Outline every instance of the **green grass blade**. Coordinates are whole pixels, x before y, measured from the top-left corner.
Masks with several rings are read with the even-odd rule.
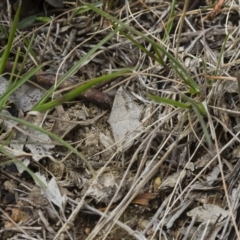
[[[4,161],[2,164],[0,161],[0,167],[3,166],[14,163],[19,165],[32,176],[33,179],[43,188],[47,187],[46,186],[30,169],[24,165],[21,161],[8,151],[4,149],[4,146],[6,146],[10,144],[13,134],[13,133],[8,136],[7,140],[5,140],[3,144],[0,145],[0,152],[2,152],[5,157],[6,155],[9,159],[13,159],[12,160]]]
[[[191,80],[190,82],[188,78],[185,78],[184,74],[180,71],[179,72],[179,68],[174,66],[173,67],[177,73],[178,76],[183,80],[186,85],[190,86],[191,84]],[[196,93],[193,88],[192,89],[191,87],[189,92],[194,94],[195,93]]]
[[[189,102],[191,105],[200,123],[204,133],[209,149],[211,149],[213,143],[212,142],[211,137],[207,129],[207,127],[202,116],[207,114],[204,105],[202,103],[198,104],[195,103],[192,99],[188,97],[184,94],[181,94],[182,98]]]
[[[8,42],[5,50],[0,60],[0,75],[2,74],[10,53],[12,45],[15,35],[15,34],[19,20],[21,5],[21,0],[18,7],[18,8],[15,15],[14,20],[10,29],[11,29],[10,32],[8,39]]]
[[[164,103],[172,106],[179,107],[185,109],[193,109],[200,123],[204,133],[209,149],[211,149],[212,143],[211,137],[207,129],[207,127],[204,121],[203,116],[204,115],[206,115],[206,111],[204,106],[202,103],[198,104],[194,102],[191,98],[188,97],[184,94],[180,93],[183,99],[184,99],[191,104],[187,104],[170,99],[160,97],[152,95],[149,95],[150,98],[155,101],[160,103]]]
[[[175,107],[179,107],[185,109],[190,109],[191,107],[191,105],[187,104],[177,101],[170,99],[157,96],[152,95],[148,95],[148,97],[157,102],[167,104]]]
[[[48,91],[40,101],[35,105],[33,109],[35,109],[45,103],[49,97],[53,94],[54,90],[58,88],[57,87],[69,77],[72,75],[81,68],[81,67],[87,60],[91,58],[94,53],[105,43],[113,37],[121,28],[121,26],[120,26],[110,33],[95,46],[84,56],[66,73],[58,80],[57,84],[50,89]]]
[[[8,88],[5,92],[5,93],[1,95],[0,102],[0,112],[3,109],[7,98],[8,100],[10,96],[14,91],[15,91],[27,81],[37,72],[41,69],[42,66],[40,65],[31,70],[30,71],[23,75],[21,79],[16,81],[8,87]]]
[[[47,135],[51,138],[55,140],[57,142],[63,145],[67,148],[73,153],[74,153],[79,157],[81,158],[88,168],[92,175],[93,176],[95,176],[95,173],[91,165],[84,156],[83,154],[78,151],[68,143],[61,138],[54,134],[40,127],[26,121],[19,118],[16,118],[12,116],[0,112],[0,116],[6,119],[10,119],[15,121],[18,123],[40,132],[41,132]]]
[[[90,10],[92,10],[88,7],[83,5],[84,6],[79,7],[75,12],[74,15],[81,15],[81,14],[86,12]],[[97,7],[101,7],[103,4],[103,2],[101,1],[99,2],[93,3],[93,5]]]
[[[126,32],[120,30],[119,32],[133,43],[139,48],[147,55],[153,59],[154,60],[158,62],[163,66],[166,66],[160,54],[158,54],[158,52],[154,45],[153,45],[155,49],[156,55],[159,57],[157,57],[152,53],[150,52],[143,46],[133,38],[129,35],[125,33]]]
[[[171,61],[174,68],[177,69],[178,67],[178,72],[181,72],[182,74],[182,80],[187,83],[193,93],[199,93],[199,87],[197,84],[185,68],[186,67],[182,66],[180,62],[172,55],[159,44],[158,44],[150,38],[144,34],[131,27],[127,24],[126,24],[112,16],[98,8],[90,4],[86,3],[83,3],[87,6],[94,11],[106,18],[110,20],[119,26],[122,26],[122,28],[126,28],[127,29],[133,33],[141,37],[153,45],[162,52],[162,54],[166,55]]]
[[[132,70],[128,69],[122,69],[122,70],[109,74],[101,76],[97,78],[91,80],[83,84],[62,96],[63,97],[58,98],[47,103],[43,104],[37,106],[32,109],[34,111],[45,111],[53,108],[63,103],[71,100],[76,97],[80,95],[88,89],[98,84],[103,82],[108,81],[117,77],[121,76],[126,73],[128,73]]]
[[[24,170],[28,172],[33,179],[38,183],[40,187],[45,188],[47,187],[41,179],[39,178],[27,167],[18,159],[12,155],[11,155],[7,152],[2,149],[0,149],[0,150],[4,155],[10,157],[8,158],[12,158],[13,159],[3,163],[0,163],[0,166],[3,166],[13,163],[20,165]]]
[[[229,32],[227,36],[226,36],[220,52],[218,59],[218,61],[216,69],[214,73],[214,75],[217,75],[218,71],[219,70],[223,55],[225,50],[226,44],[229,38],[230,35]]]
[[[164,33],[163,39],[163,43],[164,42],[168,39],[170,31],[171,31],[172,27],[175,14],[175,10],[176,0],[172,0],[170,13],[169,17],[169,21],[168,21],[166,29]]]
[[[31,56],[37,64],[39,61],[36,53],[32,48],[33,43],[34,43],[35,36],[33,33],[32,36],[30,40],[30,43],[27,38],[23,35],[22,36],[23,41],[26,47],[27,48],[26,53],[22,62],[20,69],[19,74],[21,74],[22,70],[23,69],[28,55],[31,59]]]
[[[8,85],[6,89],[5,94],[10,88],[11,90],[12,85],[14,84],[14,80],[15,76],[14,74],[17,67],[18,60],[20,55],[20,50],[18,47],[17,52],[14,60],[14,64],[11,72],[10,77],[8,81]],[[4,109],[6,105],[8,100],[9,100],[9,97],[11,94],[10,95],[6,94],[7,95],[2,94],[0,100],[0,110]]]
[[[9,81],[9,85],[11,85],[14,79],[15,78],[16,78],[14,74],[16,71],[18,65],[18,61],[20,54],[20,48],[18,48],[15,56],[14,63],[10,76]],[[19,72],[18,71],[18,76],[20,76]]]
[[[45,23],[49,23],[53,20],[49,17],[36,17],[35,20],[41,22]]]

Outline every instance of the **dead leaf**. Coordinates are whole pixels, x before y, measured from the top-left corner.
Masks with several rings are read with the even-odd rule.
[[[21,111],[26,112],[32,109],[32,108],[43,96],[45,92],[42,90],[28,83],[26,83],[20,87],[10,96],[9,100],[13,102],[18,110],[23,110]],[[8,80],[2,77],[0,77],[0,96],[1,96],[5,93],[8,88],[9,82]]]
[[[212,150],[214,151],[210,151],[206,153],[202,156],[198,158],[198,160],[194,163],[195,167],[195,171],[197,169],[201,169],[205,167],[211,160],[213,158],[216,156],[216,150]],[[212,162],[210,166],[207,167],[210,168],[214,167],[217,163],[217,158],[216,160]]]
[[[24,112],[30,111],[35,104],[42,98],[45,93],[44,91],[30,84],[26,83],[16,90],[12,96],[15,104],[18,110],[22,110]]]
[[[49,151],[55,147],[52,143],[52,141],[48,135],[34,129],[30,129],[29,132],[30,136],[28,137],[27,144],[24,145],[30,150],[33,155],[34,156],[32,156],[35,161],[38,161],[44,157],[48,155],[52,155],[52,153],[53,152]],[[35,116],[31,116],[31,118],[28,118],[28,121],[36,125],[40,125],[41,121],[42,121],[42,117]]]
[[[144,206],[148,206],[150,200],[154,199],[155,198],[155,194],[151,193],[139,193],[132,201],[131,203],[134,204],[136,204]]]
[[[187,211],[187,216],[192,217],[197,216],[196,221],[199,222],[205,222],[210,221],[210,223],[214,223],[217,221],[219,222],[224,220],[224,219],[230,215],[229,211],[223,209],[217,205],[211,204],[205,204],[204,206],[200,206],[195,208],[188,212]]]
[[[59,136],[63,139],[69,132],[77,126],[77,123],[73,123],[69,120],[71,120],[69,116],[69,112],[64,110],[63,106],[61,105],[56,107],[56,111],[55,112],[56,116],[55,116],[56,118],[53,125],[52,126],[51,132]],[[61,121],[64,120],[66,121]]]
[[[17,187],[16,183],[12,180],[8,180],[3,183],[5,190],[9,191],[11,193],[15,193],[15,192],[17,188]]]
[[[44,207],[48,205],[49,203],[47,199],[43,196],[42,196],[40,187],[36,186],[35,187],[34,186],[28,196],[28,198],[31,202],[40,207]]]
[[[143,127],[140,121],[139,121],[141,113],[141,109],[133,100],[131,96],[127,91],[120,87],[117,92],[114,101],[110,117],[108,121],[112,128],[113,133],[115,141],[120,151],[126,150],[132,146],[135,137],[142,131]]]
[[[38,173],[35,174],[44,182],[47,187],[46,188],[42,188],[41,191],[48,200],[53,203],[57,206],[62,210],[63,210],[64,202],[64,198],[61,194],[60,190],[56,181],[55,178],[53,178],[48,182],[47,182],[45,177],[42,175]]]
[[[11,216],[10,216],[13,221],[17,223],[21,221],[21,222],[25,222],[26,220],[25,214],[24,213],[21,209],[17,208],[14,208],[11,210],[12,212]]]
[[[154,199],[155,198],[155,194],[151,193],[142,193],[138,194],[132,201],[131,204],[135,204],[144,206],[148,206],[150,200]],[[109,210],[111,210],[118,206],[118,204],[112,204]],[[109,207],[104,207],[103,208],[99,208],[97,209],[103,212]]]
[[[213,183],[219,179],[218,177],[220,173],[220,169],[219,166],[215,166],[207,176],[206,179],[207,177],[207,181],[210,186],[214,184]]]
[[[186,175],[186,171],[184,170],[182,171],[180,171],[173,174],[167,177],[160,186],[160,189],[164,189],[171,188],[175,187],[175,186],[178,182],[181,183],[183,179],[184,179]]]

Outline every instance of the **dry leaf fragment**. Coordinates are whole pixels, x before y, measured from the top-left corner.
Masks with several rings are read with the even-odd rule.
[[[44,207],[48,205],[49,203],[47,199],[43,196],[42,197],[41,190],[39,187],[35,186],[35,188],[34,186],[28,196],[29,201],[34,204],[40,207]]]
[[[43,179],[40,180],[44,181],[47,186],[46,188],[43,188],[41,192],[43,193],[46,198],[57,206],[63,211],[64,203],[65,198],[61,194],[60,190],[56,181],[55,178],[52,178],[47,184],[45,178],[41,175],[37,176]]]
[[[56,146],[52,144],[51,145],[52,141],[48,135],[42,132],[38,131],[34,129],[30,129],[29,132],[30,136],[28,137],[27,144],[25,145],[31,152],[33,154],[32,157],[35,161],[39,161],[39,160],[48,155],[52,155],[52,153],[50,150],[54,148]],[[32,122],[32,123],[36,125],[40,125],[42,121],[42,116],[31,116],[31,119],[29,116],[28,120]],[[36,144],[31,144],[34,143]]]
[[[17,223],[21,221],[21,222],[25,222],[26,220],[25,214],[24,213],[21,209],[17,208],[14,208],[11,210],[12,212],[11,216],[10,216],[13,221]]]
[[[26,83],[25,84],[18,88],[13,94],[14,103],[16,106],[18,110],[23,110],[21,111],[26,112],[32,109],[33,106],[42,98],[45,93],[44,91],[30,84]]]
[[[10,96],[9,100],[13,102],[18,110],[21,110],[25,112],[30,110],[43,96],[45,92],[43,90],[39,89],[32,85],[27,83],[25,83],[25,84],[21,86]],[[0,77],[0,96],[4,94],[7,90],[9,86],[9,82],[6,78]]]
[[[207,181],[210,186],[213,185],[214,182],[218,180],[218,177],[220,173],[220,169],[219,166],[215,166],[207,176],[206,179],[207,177]]]
[[[216,223],[217,220],[218,222],[222,221],[227,217],[230,215],[229,211],[223,209],[217,205],[211,204],[205,204],[204,206],[200,206],[195,208],[188,212],[187,211],[187,216],[192,217],[197,216],[196,221],[199,222],[205,222],[210,221],[210,223]]]
[[[131,203],[134,204],[136,204],[144,206],[148,206],[150,200],[154,199],[155,198],[155,194],[151,193],[139,193],[132,201]]]
[[[5,229],[12,228],[14,225],[12,222],[6,221],[4,223],[4,227]]]
[[[160,186],[160,189],[164,189],[171,188],[175,187],[175,186],[178,182],[181,183],[183,179],[184,179],[186,175],[186,171],[184,170],[177,172],[167,177]]]
[[[148,206],[150,200],[154,199],[155,198],[155,194],[151,193],[142,193],[138,194],[132,201],[131,204],[135,204],[144,206]],[[118,204],[112,204],[110,208],[110,210],[111,210],[118,206]],[[103,208],[99,208],[97,209],[103,212],[108,208],[106,207],[104,207]]]
[[[1,76],[0,77],[0,96],[1,96],[6,92],[8,85],[8,80],[5,78]],[[10,100],[13,100],[11,96],[10,95]]]
[[[141,108],[133,100],[131,96],[127,91],[120,87],[117,92],[114,101],[110,117],[108,121],[112,128],[113,133],[115,141],[120,151],[126,150],[132,146],[135,137],[142,131],[143,127],[140,121],[139,121],[141,113]]]
[[[206,166],[216,155],[216,150],[211,151],[210,153],[210,151],[205,154],[199,158],[198,159],[194,164],[195,165],[195,169],[200,169],[206,167]],[[208,168],[212,168],[213,167],[217,164],[217,160],[214,161],[213,160],[210,166],[208,166]]]
[[[12,180],[8,180],[3,183],[5,184],[3,184],[5,189],[11,193],[15,193],[15,192],[17,188],[17,187],[16,183]]]
[[[107,208],[110,210],[111,210],[117,207],[119,205],[117,204],[111,204],[110,209],[107,205],[107,207],[103,207],[97,209],[100,210],[98,211],[105,212]]]

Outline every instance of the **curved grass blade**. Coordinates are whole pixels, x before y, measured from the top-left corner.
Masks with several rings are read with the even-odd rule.
[[[34,106],[34,110],[41,105],[46,102],[48,98],[52,95],[55,89],[69,77],[72,75],[82,67],[85,63],[85,62],[89,60],[92,56],[100,47],[114,36],[122,27],[120,26],[110,33],[95,46],[85,55],[67,72],[60,78],[56,84],[56,86],[54,86],[48,90],[48,91],[40,101]]]
[[[207,127],[202,116],[207,114],[204,105],[202,103],[198,104],[190,98],[186,96],[187,95],[181,93],[181,97],[190,103],[199,121],[204,133],[209,149],[211,149],[213,144],[211,138],[211,137],[207,129]]]
[[[227,41],[228,41],[230,35],[229,32],[227,36],[226,36],[221,49],[218,59],[218,61],[216,69],[214,73],[214,75],[217,75],[218,71],[219,70],[223,55],[225,51]]]
[[[78,151],[68,143],[56,135],[40,127],[30,123],[26,121],[19,118],[14,117],[0,112],[0,116],[4,118],[13,120],[19,123],[32,129],[34,129],[45,134],[46,134],[57,142],[61,143],[61,144],[67,148],[72,152],[76,154],[77,156],[81,158],[88,168],[92,175],[93,176],[95,176],[96,175],[91,165],[84,156],[83,154]]]
[[[27,81],[36,73],[43,67],[41,65],[36,67],[35,68],[30,70],[30,71],[23,75],[21,79],[16,81],[8,87],[8,88],[5,93],[1,95],[0,102],[0,110],[1,112],[5,104],[7,99],[9,99],[10,95],[14,92]]]
[[[193,109],[200,123],[204,133],[209,149],[211,149],[212,143],[212,141],[206,125],[203,118],[203,115],[206,115],[206,111],[204,106],[202,103],[198,104],[190,98],[188,97],[184,94],[180,93],[183,99],[184,99],[190,103],[191,104],[187,104],[170,99],[160,97],[152,95],[149,95],[150,98],[155,101],[160,103],[164,103],[172,106],[179,107],[185,109]]]
[[[200,92],[199,87],[197,84],[188,72],[174,56],[172,55],[159,44],[158,44],[150,38],[144,34],[133,28],[105,12],[98,8],[88,3],[83,3],[87,6],[94,11],[106,18],[110,20],[119,26],[123,28],[127,29],[131,32],[141,37],[156,47],[156,48],[170,59],[175,69],[178,69],[178,72],[181,72],[181,77],[184,82],[188,85],[191,90],[192,93],[198,93]]]
[[[38,183],[40,187],[45,188],[46,188],[46,185],[27,167],[17,158],[6,150],[5,151],[4,146],[10,145],[9,144],[13,135],[13,132],[4,142],[4,143],[0,145],[0,152],[1,152],[10,159],[13,159],[11,160],[5,161],[1,163],[0,161],[0,167],[3,166],[8,165],[14,163],[20,165],[24,170],[28,172],[33,179]]]
[[[79,7],[75,12],[74,15],[80,15],[90,10],[92,9],[90,9],[86,6],[82,5],[84,6]],[[97,7],[101,7],[103,4],[103,2],[101,1],[99,2],[93,3],[93,5]]]
[[[152,53],[150,52],[143,46],[133,38],[129,35],[125,33],[126,32],[120,30],[119,32],[124,36],[131,41],[139,48],[147,55],[153,59],[154,60],[158,62],[163,66],[166,67],[166,65],[163,60],[161,56],[158,54],[158,50],[156,49],[155,48],[155,52],[158,57],[157,57]],[[154,48],[156,47],[153,44]]]
[[[1,149],[0,150],[4,155],[10,157],[8,158],[12,158],[13,159],[3,163],[0,163],[0,166],[3,166],[13,163],[20,165],[25,171],[29,173],[29,174],[35,181],[36,182],[38,183],[40,187],[44,188],[48,187],[43,183],[45,182],[42,182],[40,178],[39,178],[27,167],[19,160],[15,157],[11,155],[5,151]]]
[[[132,70],[128,69],[122,69],[120,71],[105,75],[99,77],[91,80],[86,83],[83,84],[69,92],[65,94],[61,97],[53,100],[47,103],[43,104],[37,106],[32,109],[34,111],[45,111],[53,108],[63,103],[71,100],[76,97],[80,95],[87,90],[95,85],[96,85],[103,82],[108,81],[117,77],[121,76],[126,73],[128,73]]]

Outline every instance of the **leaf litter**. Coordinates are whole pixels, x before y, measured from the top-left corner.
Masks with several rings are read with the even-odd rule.
[[[119,151],[124,151],[131,147],[133,143],[135,138],[140,134],[143,129],[143,127],[140,121],[141,113],[141,108],[133,100],[131,96],[127,91],[120,87],[117,92],[114,101],[109,120],[108,121],[111,126],[113,133],[115,141],[117,144]]]
[[[168,68],[163,67],[150,57],[156,53],[153,46],[139,36],[131,35],[151,53],[142,52],[120,33],[103,45],[99,51],[60,86],[57,94],[63,93],[78,84],[107,73],[112,70],[133,66],[137,66],[132,76],[121,76],[104,85],[97,86],[91,91],[82,96],[60,106],[45,114],[29,112],[45,91],[103,38],[112,31],[109,27],[112,23],[91,11],[81,12],[86,6],[81,6],[78,16],[71,6],[80,7],[80,3],[56,1],[46,1],[45,6],[50,17],[52,9],[57,11],[49,24],[36,29],[28,25],[21,34],[35,34],[32,50],[37,54],[37,62],[47,63],[42,71],[32,78],[44,91],[28,83],[19,88],[9,99],[8,108],[3,111],[7,114],[17,116],[52,132],[66,141],[83,154],[96,173],[95,178],[90,174],[81,158],[46,135],[8,119],[1,119],[1,133],[0,138],[2,142],[0,178],[2,183],[1,188],[0,239],[61,239],[120,239],[238,239],[239,185],[239,97],[236,82],[239,47],[237,43],[239,36],[237,6],[233,1],[218,1],[213,9],[208,1],[194,1],[189,8],[190,13],[185,16],[184,26],[178,34],[183,6],[183,1],[176,2],[174,18],[170,18],[171,3],[167,1],[135,1],[129,2],[115,1],[112,7],[104,3],[103,9],[123,20],[125,16],[130,26],[153,38],[175,56],[187,70],[201,89],[201,96],[190,95],[195,102],[205,101],[209,117],[204,120],[214,140],[213,149],[208,149],[199,121],[193,111],[152,102],[146,95],[152,94],[182,102],[180,92],[190,94],[187,87],[174,72],[171,62],[164,56]],[[15,157],[31,170],[40,179],[33,179],[20,163],[13,164],[11,156]],[[8,84],[8,79],[5,75],[0,81],[0,95],[4,93]],[[13,54],[19,46],[24,53],[24,40],[19,38],[18,46],[13,47]],[[30,69],[36,64],[29,58],[25,66]],[[10,60],[5,68],[6,73],[11,71],[13,65]],[[1,34],[0,49],[4,47],[6,36]],[[0,15],[1,24],[8,18],[1,10]],[[169,19],[173,19],[171,32],[167,32]],[[63,4],[70,11],[66,13],[63,9],[54,9]],[[40,3],[33,11],[44,10]],[[28,10],[23,10],[22,17],[28,15]],[[44,182],[45,187],[39,185],[39,180]]]

